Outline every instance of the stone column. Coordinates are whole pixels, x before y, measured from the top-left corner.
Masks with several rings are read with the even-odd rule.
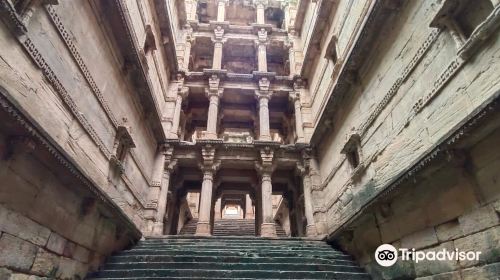
[[[187,0],[185,1],[186,17],[188,21],[192,21],[196,20],[197,12],[196,14],[197,8],[198,0]]]
[[[307,236],[315,236],[317,235],[317,231],[314,219],[311,192],[311,179],[309,174],[304,174],[303,177],[303,184],[304,202],[305,214],[307,222],[306,233]]]
[[[161,145],[155,162],[155,167],[152,185],[157,189],[154,192],[155,197],[152,203],[157,205],[156,210],[156,214],[154,218],[154,224],[152,230],[152,235],[163,235],[164,221],[167,205],[170,180],[170,174],[174,171],[177,161],[172,159],[173,151],[173,147],[169,145]]]
[[[245,211],[245,219],[255,219],[252,205],[252,201],[249,194],[246,194]]]
[[[192,43],[194,42],[194,38],[192,34],[192,28],[189,28],[186,34],[186,37],[184,49],[184,53],[182,69],[186,72],[190,71],[189,70],[189,66],[191,54]]]
[[[203,173],[203,180],[201,190],[200,204],[198,222],[196,230],[196,235],[208,236],[211,235],[211,223],[210,221],[212,205],[212,200],[213,186],[214,176],[217,170],[220,165],[220,162],[215,162],[215,147],[209,145],[204,146],[206,147],[202,147],[202,154],[203,162],[200,166]]]
[[[214,43],[214,47],[213,62],[212,69],[219,70],[220,70],[222,66],[223,46],[223,45],[226,40],[223,36],[224,34],[224,30],[221,26],[217,26],[215,30],[214,31],[214,37],[212,40]]]
[[[254,2],[256,7],[256,20],[258,24],[265,24],[265,7],[267,3],[267,1],[265,0],[258,0]]]
[[[216,202],[215,205],[215,212],[214,210],[215,214],[215,219],[221,219],[221,212],[222,214],[221,205],[221,198],[219,197]]]
[[[258,34],[258,40],[254,41],[257,48],[257,52],[258,70],[260,72],[267,72],[267,52],[266,45],[268,44],[268,40],[267,31],[263,28],[258,31],[257,36]]]
[[[183,99],[187,97],[189,93],[189,92],[188,88],[183,86],[179,86],[178,92],[177,94],[175,106],[173,119],[172,122],[171,133],[175,135],[178,135],[178,131],[180,120],[181,111],[182,107],[182,103]]]
[[[272,199],[272,182],[271,175],[274,170],[273,161],[273,151],[269,148],[265,148],[260,151],[261,157],[261,163],[256,164],[257,170],[261,177],[261,213],[262,217],[261,230],[261,236],[266,237],[276,237],[275,223],[273,218]]]
[[[219,84],[220,80],[216,75],[212,75],[209,80],[209,87],[206,91],[207,96],[209,99],[209,105],[207,123],[207,129],[204,134],[204,138],[209,139],[217,139],[217,130],[218,114],[219,100],[222,96],[223,92],[223,88],[219,88]]]
[[[302,117],[301,109],[300,96],[300,92],[298,91],[294,91],[289,94],[289,99],[293,102],[294,106],[295,122],[296,135],[297,137],[296,142],[300,142],[301,143],[305,142]]]
[[[269,91],[269,87],[270,83],[267,78],[262,78],[259,82],[259,86],[260,90],[256,90],[255,93],[257,97],[258,101],[259,109],[259,140],[264,141],[271,141],[269,118],[269,109],[268,104],[270,99],[272,95],[272,91]]]
[[[220,22],[224,22],[225,20],[225,8],[227,1],[228,0],[218,0],[217,3],[218,7],[217,12],[217,21]]]

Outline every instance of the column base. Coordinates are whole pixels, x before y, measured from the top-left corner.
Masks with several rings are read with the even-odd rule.
[[[195,234],[197,236],[211,236],[210,223],[208,222],[198,222]]]
[[[218,139],[218,138],[216,133],[212,133],[207,131],[203,131],[202,134],[202,139],[208,139],[212,140],[214,139]]]
[[[275,224],[273,223],[262,223],[261,226],[261,237],[277,237],[276,233]]]
[[[307,225],[306,228],[306,236],[309,237],[313,237],[318,235],[318,233],[315,225],[314,224],[312,225]]]
[[[261,141],[268,141],[266,142],[272,141],[272,140],[271,136],[270,136],[264,135],[266,136],[260,136],[258,140]]]

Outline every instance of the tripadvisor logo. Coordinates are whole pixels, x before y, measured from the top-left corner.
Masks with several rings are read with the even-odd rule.
[[[378,264],[385,267],[389,267],[395,264],[398,260],[398,256],[404,261],[410,260],[416,263],[424,260],[431,261],[465,261],[463,260],[472,261],[478,261],[481,253],[480,251],[475,252],[471,251],[465,252],[457,249],[450,251],[443,249],[437,250],[417,251],[414,249],[400,248],[399,250],[389,244],[382,244],[375,250],[375,259]]]
[[[383,244],[378,247],[375,252],[375,259],[379,265],[386,267],[389,267],[395,264],[397,260],[398,256],[398,252],[395,247],[389,244]]]

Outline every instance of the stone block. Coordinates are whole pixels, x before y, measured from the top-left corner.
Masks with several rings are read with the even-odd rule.
[[[73,258],[74,253],[76,249],[77,244],[73,243],[75,242],[67,241],[63,251],[63,256],[67,257],[68,258]]]
[[[454,242],[454,246],[461,251],[465,251],[467,252],[471,251],[475,252],[477,251],[481,252],[478,261],[474,260],[469,261],[465,260],[460,262],[460,266],[464,268],[475,266],[479,264],[485,263],[500,262],[500,227],[497,226],[481,232],[466,236],[462,238],[456,239]]]
[[[500,221],[498,215],[492,205],[486,205],[486,206],[476,209],[464,214],[459,217],[460,226],[464,235],[468,235],[472,233],[477,232],[492,226],[498,225]]]
[[[63,257],[62,258],[61,256],[60,261],[59,269],[56,276],[57,278],[68,279],[84,279],[85,275],[87,274],[88,266],[75,260]]]
[[[40,248],[37,254],[31,270],[34,274],[47,276],[50,277],[54,277],[58,269],[59,263],[59,256],[48,251]]]
[[[91,252],[87,249],[79,245],[76,245],[75,252],[74,250],[73,258],[83,263],[88,263],[89,261],[90,254]]]
[[[417,277],[422,277],[429,276],[451,272],[457,270],[459,267],[458,262],[454,260],[443,260],[439,261],[435,260],[423,260],[416,263],[415,261],[415,269]],[[422,251],[425,253],[432,251],[436,252],[444,249],[450,252],[454,250],[453,242],[447,242],[439,245]]]
[[[415,279],[415,272],[414,263],[411,261],[406,261],[398,260],[393,266],[389,267],[383,267],[378,264],[375,261],[364,267],[367,273],[368,273],[375,279],[385,279],[389,280],[396,279]]]
[[[38,250],[37,246],[36,246],[29,242],[23,240],[14,236],[3,233],[0,239],[0,252],[2,252],[0,255],[0,266],[12,268],[16,270],[20,270],[25,271],[29,270],[32,265]]]
[[[47,242],[48,238],[50,234],[50,230],[42,226],[28,218],[16,212],[10,210],[0,205],[0,231],[2,231],[18,237],[40,246],[45,246]]]
[[[438,274],[430,276],[416,278],[416,280],[462,280],[460,273],[461,272],[455,271],[453,272]]]
[[[462,231],[459,224],[458,220],[452,220],[452,221],[439,225],[435,227],[436,232],[439,242],[443,242],[451,240],[458,238],[462,236]]]
[[[401,246],[404,248],[413,248],[418,249],[426,247],[431,246],[438,243],[438,239],[435,231],[433,227],[431,227],[420,231],[416,232],[401,239]]]
[[[51,251],[60,255],[62,255],[64,251],[64,249],[66,245],[67,240],[58,234],[54,232],[52,232],[49,238],[46,248]]]
[[[0,279],[9,279],[12,274],[12,271],[6,268],[2,268],[4,267],[0,268]]]
[[[490,264],[479,267],[475,267],[467,269],[462,270],[462,280],[470,280],[485,279],[496,280],[500,279],[500,263],[492,263],[494,264]]]

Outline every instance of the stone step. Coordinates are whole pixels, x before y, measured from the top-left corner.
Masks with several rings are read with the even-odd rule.
[[[166,268],[171,269],[192,269],[195,264],[197,269],[216,270],[268,270],[291,271],[329,271],[333,270],[341,272],[363,272],[361,268],[353,265],[318,264],[290,263],[231,263],[216,261],[218,262],[200,262],[196,263],[190,262],[149,262],[108,263],[103,270],[151,269],[162,269]]]
[[[219,277],[235,279],[240,278],[263,279],[273,278],[282,279],[369,279],[371,278],[365,273],[353,272],[327,271],[287,271],[265,270],[237,270],[233,269],[225,270],[189,269],[124,269],[122,270],[101,270],[98,275],[92,276],[96,279],[108,279],[128,277],[134,277],[142,279],[146,277],[191,277],[191,279],[197,277]]]
[[[236,250],[232,251],[218,250],[199,250],[195,251],[177,250],[165,250],[136,249],[128,251],[121,252],[117,255],[153,255],[164,256],[187,255],[210,255],[212,254],[218,256],[231,256],[235,257],[242,256],[265,257],[291,257],[295,256],[310,257],[329,258],[334,259],[348,259],[348,257],[337,253],[320,252],[316,252],[312,250],[306,251],[297,251],[299,250],[292,251],[288,251],[284,250],[280,251],[261,251],[257,250],[247,251],[241,252]]]
[[[266,258],[266,257],[232,256],[194,255],[176,255],[172,256],[150,255],[116,255],[109,258],[109,263],[120,263],[143,262],[193,262],[197,263],[210,262],[239,263],[267,263],[271,264],[278,263],[291,263],[326,264],[349,265],[356,265],[354,261],[352,261],[350,257],[340,258],[325,258],[300,256]]]
[[[120,252],[110,258],[103,268],[97,273],[90,275],[90,279],[261,279],[371,279],[354,261],[351,257],[331,247],[323,241],[295,238],[224,237],[172,236],[168,237],[147,238],[130,250]]]
[[[256,245],[259,249],[274,250],[278,250],[283,249],[283,246],[279,244],[246,244],[242,243],[238,244],[216,244],[212,243],[204,244],[163,244],[139,244],[135,249],[176,249],[180,248],[187,249],[219,249],[223,246],[224,250],[239,250],[256,249]],[[322,250],[331,252],[332,248],[328,246],[301,245],[299,246],[294,246],[291,250],[302,249],[309,250],[322,251]]]

